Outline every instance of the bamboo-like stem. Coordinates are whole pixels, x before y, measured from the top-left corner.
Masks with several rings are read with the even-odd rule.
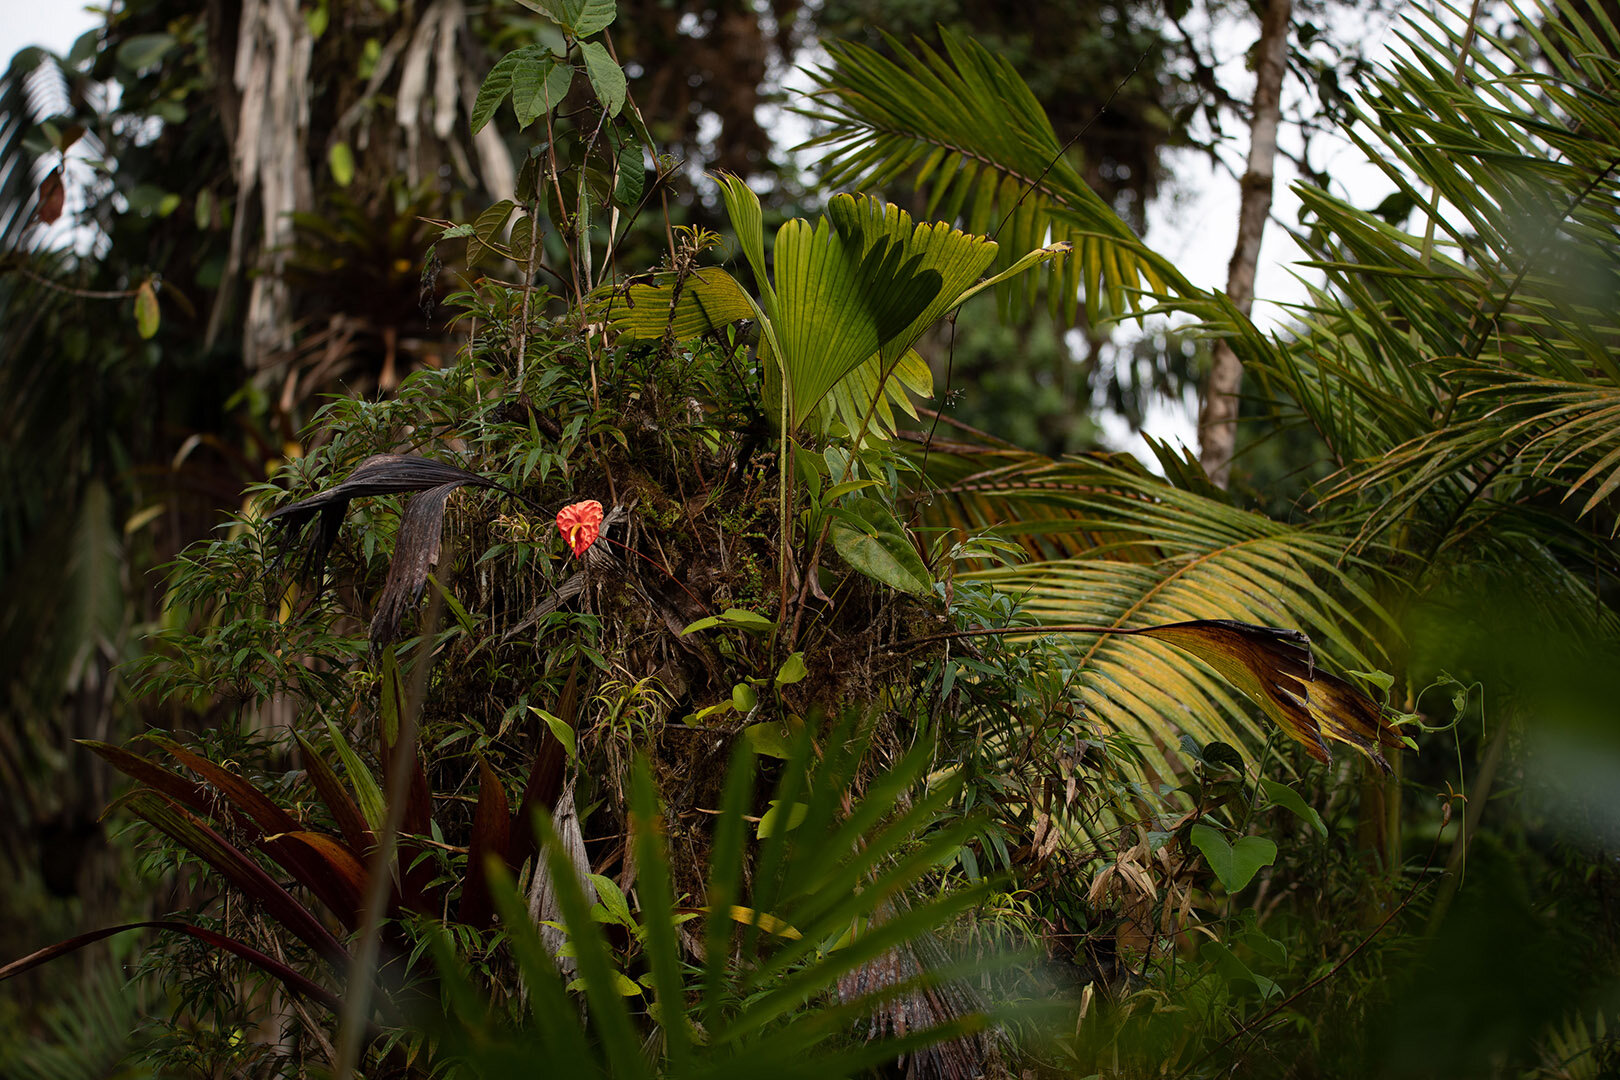
[[[411,684],[392,751],[387,786],[387,814],[370,864],[358,946],[354,954],[345,990],[333,1076],[337,1080],[350,1080],[356,1069],[366,1033],[379,954],[381,924],[386,910],[399,836],[403,823],[422,706],[432,661],[431,650],[443,605],[443,590],[434,589],[424,617]]]

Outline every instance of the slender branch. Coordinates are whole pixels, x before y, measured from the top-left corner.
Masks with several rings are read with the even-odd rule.
[[[0,268],[0,274],[7,271],[16,273],[41,286],[82,299],[113,300],[125,299],[136,296],[139,292],[139,288],[123,290],[88,290],[64,284],[39,274],[17,262]]]
[[[1379,936],[1386,927],[1411,904],[1431,867],[1439,847],[1439,840],[1451,818],[1451,804],[1447,800],[1442,813],[1442,824],[1423,867],[1399,904],[1376,926],[1344,956],[1323,974],[1305,984],[1259,1017],[1239,1028],[1176,1075],[1172,1080],[1183,1080],[1225,1047],[1248,1034],[1256,1032],[1263,1024],[1298,1001],[1302,996],[1331,979]]]

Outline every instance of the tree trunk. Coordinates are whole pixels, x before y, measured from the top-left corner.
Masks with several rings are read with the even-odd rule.
[[[1252,107],[1251,144],[1242,185],[1237,243],[1229,266],[1227,294],[1246,316],[1252,308],[1255,276],[1263,231],[1272,201],[1274,168],[1280,112],[1280,96],[1286,61],[1292,0],[1267,0],[1257,50],[1257,82]],[[1234,447],[1243,365],[1224,339],[1216,345],[1198,425],[1202,468],[1222,488],[1227,486]]]

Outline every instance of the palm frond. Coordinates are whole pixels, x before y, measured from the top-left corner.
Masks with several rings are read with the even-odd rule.
[[[1620,211],[1620,101],[1613,92],[1620,65],[1606,31],[1553,5],[1514,9],[1541,62],[1523,55],[1524,45],[1481,29],[1461,80],[1440,59],[1464,51],[1463,30],[1437,16],[1414,15],[1402,36],[1410,50],[1369,83],[1351,135],[1405,198],[1418,207],[1437,199],[1434,243],[1311,187],[1299,190],[1312,221],[1313,265],[1328,277],[1304,309],[1296,339],[1245,357],[1273,391],[1297,403],[1341,465],[1328,499],[1365,516],[1358,538],[1364,542],[1402,521],[1418,546],[1436,550],[1514,504],[1543,497],[1569,502],[1574,520],[1596,513],[1620,486],[1620,368],[1613,358],[1620,327],[1613,298],[1620,290],[1620,245],[1613,223]]]
[[[1340,662],[1365,669],[1381,663],[1375,643],[1390,634],[1391,620],[1370,589],[1371,564],[1342,560],[1347,538],[1331,531],[1283,524],[1202,493],[1176,488],[1133,464],[1095,458],[1056,461],[1013,449],[949,445],[928,455],[927,474],[935,486],[917,497],[921,520],[968,534],[983,530],[1043,555],[1039,561],[963,574],[1017,598],[1034,622],[1030,636],[1040,635],[1039,625],[1080,625],[1124,632],[1213,619],[1302,630]],[[1251,748],[1266,739],[1250,705],[1212,665],[1190,663],[1185,654],[1141,633],[1076,633],[1065,637],[1075,663],[1074,680],[1096,717],[1109,728],[1138,740],[1152,769],[1169,776],[1165,752],[1187,733],[1203,744],[1215,739]],[[1279,717],[1265,691],[1251,697],[1324,759],[1327,749],[1307,731],[1318,725]],[[1362,720],[1341,718],[1322,725],[1329,737],[1368,727]],[[1346,740],[1376,755],[1365,733]]]
[[[1139,292],[1190,294],[1199,292],[1166,260],[1146,247],[1114,210],[1086,185],[1067,157],[1038,101],[1008,62],[976,42],[942,31],[945,56],[917,41],[915,55],[890,38],[897,60],[890,60],[869,47],[849,42],[828,42],[830,66],[814,73],[817,105],[800,111],[827,128],[804,145],[825,150],[821,165],[827,186],[875,191],[905,175],[927,197],[925,217],[960,223],[968,232],[993,235],[1002,243],[996,267],[1009,267],[1019,254],[1053,241],[1072,244],[1071,252],[1051,262],[1047,271],[999,286],[998,295],[1005,308],[1018,313],[1032,309],[1044,283],[1053,316],[1073,324],[1083,292],[1088,322],[1139,311]]]

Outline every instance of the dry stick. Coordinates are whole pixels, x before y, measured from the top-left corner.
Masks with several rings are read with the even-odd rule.
[[[0,266],[0,273],[11,272],[19,274],[41,286],[79,298],[113,300],[124,299],[136,296],[141,289],[115,290],[88,290],[60,283],[37,273],[19,263],[14,263],[7,266]]]
[[[523,275],[523,296],[518,341],[517,385],[521,392],[524,381],[533,277],[536,265],[538,243],[540,234],[539,217],[541,198],[541,180],[537,171],[533,201],[529,210],[531,232],[528,256]]]
[[[361,939],[351,964],[339,1034],[334,1080],[349,1080],[357,1064],[366,1027],[380,948],[380,931],[387,904],[399,833],[402,828],[423,700],[432,657],[433,640],[443,607],[443,590],[434,589],[424,618],[408,697],[401,715],[387,782],[387,816],[371,862],[361,926]]]

